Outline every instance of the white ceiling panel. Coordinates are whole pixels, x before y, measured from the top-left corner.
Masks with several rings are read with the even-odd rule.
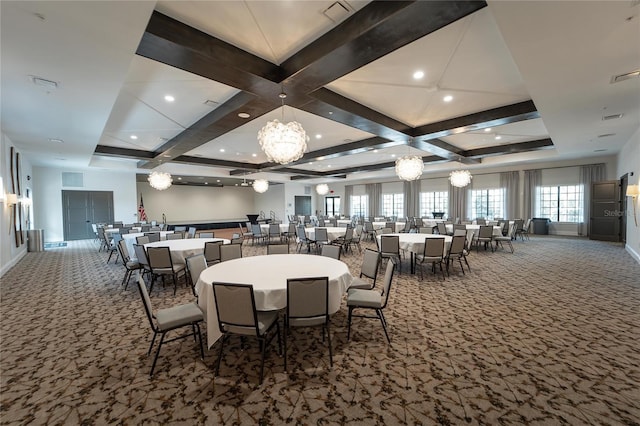
[[[478,131],[463,133],[441,138],[443,140],[462,149],[467,150],[492,146],[523,142],[527,141],[547,138],[548,134],[542,119],[533,119],[485,129]]]

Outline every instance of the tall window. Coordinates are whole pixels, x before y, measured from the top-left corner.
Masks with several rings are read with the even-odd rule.
[[[330,216],[334,216],[339,215],[340,209],[340,197],[338,196],[332,196],[328,197],[325,197],[325,209],[326,215]]]
[[[368,195],[355,195],[351,197],[351,209],[350,216],[368,216]]]
[[[424,192],[420,193],[420,215],[423,217],[431,217],[433,212],[444,212],[448,218],[448,191],[440,191],[438,192]]]
[[[382,203],[383,201],[382,212],[383,216],[390,217],[390,216],[403,217],[404,215],[404,194],[400,193],[395,194],[383,194]]]
[[[553,221],[578,223],[583,222],[583,185],[567,185],[565,186],[546,186],[538,188],[538,213],[539,217],[549,218]]]
[[[492,219],[495,217],[504,217],[504,188],[493,189],[471,190],[471,217],[474,218],[480,217]]]

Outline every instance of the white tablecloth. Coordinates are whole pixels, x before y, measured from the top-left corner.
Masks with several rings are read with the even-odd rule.
[[[105,233],[110,234],[120,233],[121,228],[105,228]],[[142,228],[140,227],[131,227],[131,231],[133,231],[140,232]]]
[[[339,236],[340,237],[344,236],[346,232],[346,227],[326,227],[329,240],[330,241],[336,240]],[[307,228],[306,233],[309,239],[315,240],[315,228]]]
[[[339,225],[338,226],[351,224],[353,222],[349,219],[339,219],[335,222]]]
[[[481,225],[468,224],[467,226],[466,224],[466,230],[473,230],[474,232],[474,239],[477,238],[479,231]],[[493,226],[493,235],[496,236],[502,236],[502,228],[499,226]],[[447,232],[453,232],[453,225],[451,224],[447,224],[446,226]]]
[[[422,254],[424,251],[424,246],[425,238],[445,238],[444,252],[442,253],[445,255],[447,254],[452,240],[452,236],[445,236],[434,234],[406,233],[397,233],[393,234],[383,234],[386,235],[395,235],[399,236],[399,244],[400,248],[415,254]],[[381,236],[379,234],[377,237],[379,244]]]
[[[395,229],[392,229],[393,232],[398,233],[402,230],[403,230],[405,226],[405,222],[395,222]],[[372,222],[374,229],[378,229],[385,228],[386,224],[386,222],[380,221],[375,221],[377,222]]]
[[[212,281],[253,285],[256,309],[265,311],[282,309],[286,307],[286,283],[289,278],[321,277],[328,276],[329,280],[329,312],[333,314],[339,310],[343,294],[352,282],[352,277],[346,264],[340,261],[327,257],[311,255],[291,254],[254,256],[227,261],[211,266],[202,272],[196,286],[196,291],[198,295],[198,304],[205,314],[207,329],[208,347],[212,346],[221,335],[218,325],[217,313],[212,286]]]
[[[229,244],[231,240],[219,238],[189,238],[191,239],[169,240],[156,242],[145,244],[145,248],[154,247],[169,247],[171,252],[172,262],[175,264],[185,264],[187,257],[203,253],[205,242],[216,241],[223,241],[223,244]]]
[[[131,233],[122,235],[129,253],[130,257],[135,257],[135,253],[134,251],[133,244],[136,244],[136,238],[140,236],[144,236],[144,233],[141,232],[137,233]],[[171,234],[175,231],[160,231],[160,236],[161,240],[165,240],[167,234]]]

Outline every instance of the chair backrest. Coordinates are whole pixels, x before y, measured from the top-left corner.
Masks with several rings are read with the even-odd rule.
[[[386,222],[385,223],[384,228],[388,228],[393,230],[391,231],[395,230],[395,223],[393,222],[388,221]]]
[[[424,250],[423,253],[424,257],[438,257],[442,258],[444,253],[445,238],[425,238]]]
[[[289,245],[287,244],[269,244],[267,247],[267,253],[268,255],[275,254],[289,254]]]
[[[400,250],[399,249],[399,236],[383,235],[379,238],[381,238],[380,248],[382,253],[395,253],[399,254]]]
[[[374,250],[370,249],[365,249],[361,269],[360,277],[365,276],[369,278],[374,280],[374,286],[377,277],[380,260],[380,253]]]
[[[456,236],[465,236],[467,232],[467,230],[465,229],[454,229],[453,235]]]
[[[453,236],[449,251],[449,255],[458,255],[462,253],[465,248],[466,240],[466,235],[459,235],[457,236]]]
[[[292,236],[296,234],[296,224],[292,222],[290,222],[288,226],[288,235]]]
[[[477,218],[476,220],[476,224],[481,225],[486,225],[486,220],[483,218]]]
[[[355,237],[359,239],[361,237],[363,230],[363,225],[361,224],[357,224],[355,228],[354,235]]]
[[[384,309],[388,303],[394,270],[396,265],[394,261],[390,260],[387,264],[383,284],[383,288],[382,295],[384,298],[384,302],[381,308]]]
[[[148,236],[144,235],[145,236],[140,236],[136,237],[136,240],[137,244],[142,245],[149,243],[150,241]]]
[[[315,241],[320,242],[328,242],[329,240],[328,236],[328,232],[326,228],[318,227],[319,228],[315,228]]]
[[[202,232],[198,234],[199,239],[200,238],[215,238],[215,233],[213,232]]]
[[[326,244],[322,246],[321,252],[321,256],[329,257],[338,260],[340,260],[341,248],[340,246],[328,244]]]
[[[125,241],[121,238],[117,243],[117,245],[120,255],[123,260],[123,264],[131,260]]]
[[[364,222],[364,231],[367,232],[373,232],[374,230],[372,222]]]
[[[438,233],[442,235],[447,235],[446,224],[442,222],[438,222],[437,225]]]
[[[153,270],[158,268],[163,269],[167,268],[172,269],[173,265],[169,247],[147,247],[147,254],[149,265]]]
[[[197,229],[194,227],[189,227],[187,235],[187,238],[194,238],[196,234]]]
[[[525,223],[522,229],[526,232],[528,232],[530,227],[531,221],[533,219],[529,218],[528,218]]]
[[[194,286],[197,282],[201,273],[207,268],[207,263],[204,254],[198,254],[196,255],[190,256],[185,259],[188,271],[192,282]]]
[[[412,222],[407,220],[404,225],[403,232],[407,233],[410,232],[410,231],[412,227]]]
[[[509,235],[510,225],[509,226],[509,221],[504,221],[501,226],[502,226],[502,231],[501,229],[502,235],[506,236]]]
[[[135,244],[133,245],[135,254],[139,264],[146,266],[150,266],[149,265],[147,254],[143,245],[139,244]]]
[[[289,325],[312,325],[324,323],[328,320],[328,286],[329,282],[328,277],[315,277],[311,278],[296,278],[287,280],[287,304],[286,311]],[[307,321],[300,321],[296,323],[295,319],[307,319]],[[310,320],[315,318],[319,320],[316,322]]]
[[[242,256],[242,246],[239,244],[225,244],[220,247],[220,258],[221,262],[243,257]]]
[[[183,239],[183,235],[182,232],[173,232],[175,233],[167,234],[166,235],[166,240],[174,240]]]
[[[113,234],[113,241],[112,241],[114,245],[117,245],[119,241],[123,239],[121,234],[120,233],[117,233]]]
[[[230,244],[234,245],[238,245],[242,246],[243,242],[243,238],[239,236],[232,237]]]
[[[472,245],[475,233],[475,230],[467,230],[466,239],[466,247],[464,247],[468,250],[470,250]]]
[[[151,226],[152,225],[142,225],[141,228],[141,232],[148,232],[150,230]]]
[[[493,234],[493,226],[487,225],[481,225],[479,229],[478,239],[479,238],[487,238],[491,239]]]
[[[152,329],[155,331],[157,330],[153,319],[154,318],[151,301],[147,290],[146,285],[141,274],[137,280],[138,287],[148,320]]]
[[[263,234],[260,226],[258,223],[254,223],[256,224],[251,224],[251,231],[253,235],[253,236],[258,237]]]
[[[259,336],[257,317],[254,294],[252,285],[248,284],[240,284],[217,282],[212,283],[218,319],[219,329],[222,331],[227,331],[232,327],[232,331],[242,334]]]
[[[323,218],[319,218],[318,220],[318,224],[320,227],[324,227],[326,226],[325,221]]]
[[[280,229],[279,224],[276,224],[273,223],[269,224],[269,235],[272,236],[276,236],[276,237],[280,236]]]
[[[187,227],[185,226],[175,226],[174,229],[175,232],[185,232],[187,231]]]
[[[206,263],[209,263],[221,260],[221,255],[220,248],[223,242],[224,241],[214,241],[212,242],[205,242],[204,251],[204,255]]]
[[[344,242],[347,243],[351,242],[353,238],[354,234],[354,229],[350,227],[348,227],[345,232],[344,238]]]
[[[420,227],[419,229],[419,233],[424,234],[433,234],[433,227],[428,226],[426,227]]]
[[[149,238],[149,242],[156,242],[160,241],[160,233],[158,232],[149,232],[147,233],[143,234]]]
[[[386,228],[382,228],[380,231],[381,234],[389,234],[393,233],[393,229],[388,227],[384,227]]]
[[[306,230],[303,224],[301,224],[296,227],[296,235],[299,240],[303,242],[307,242]]]

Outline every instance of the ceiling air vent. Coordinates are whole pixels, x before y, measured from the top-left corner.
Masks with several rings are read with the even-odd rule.
[[[62,187],[83,187],[83,173],[67,172],[62,172]]]
[[[628,73],[623,74],[611,77],[611,84],[616,83],[633,78],[635,78],[640,77],[640,68],[639,70],[635,70]]]
[[[333,22],[336,23],[343,21],[351,12],[350,8],[346,5],[341,2],[337,1],[333,3],[333,4],[323,11],[324,15]]]
[[[615,133],[606,133],[608,134],[604,134],[598,135],[598,138],[602,138],[615,136]]]
[[[611,120],[618,119],[622,118],[624,114],[613,114],[611,115],[603,116],[602,120],[605,121]]]

